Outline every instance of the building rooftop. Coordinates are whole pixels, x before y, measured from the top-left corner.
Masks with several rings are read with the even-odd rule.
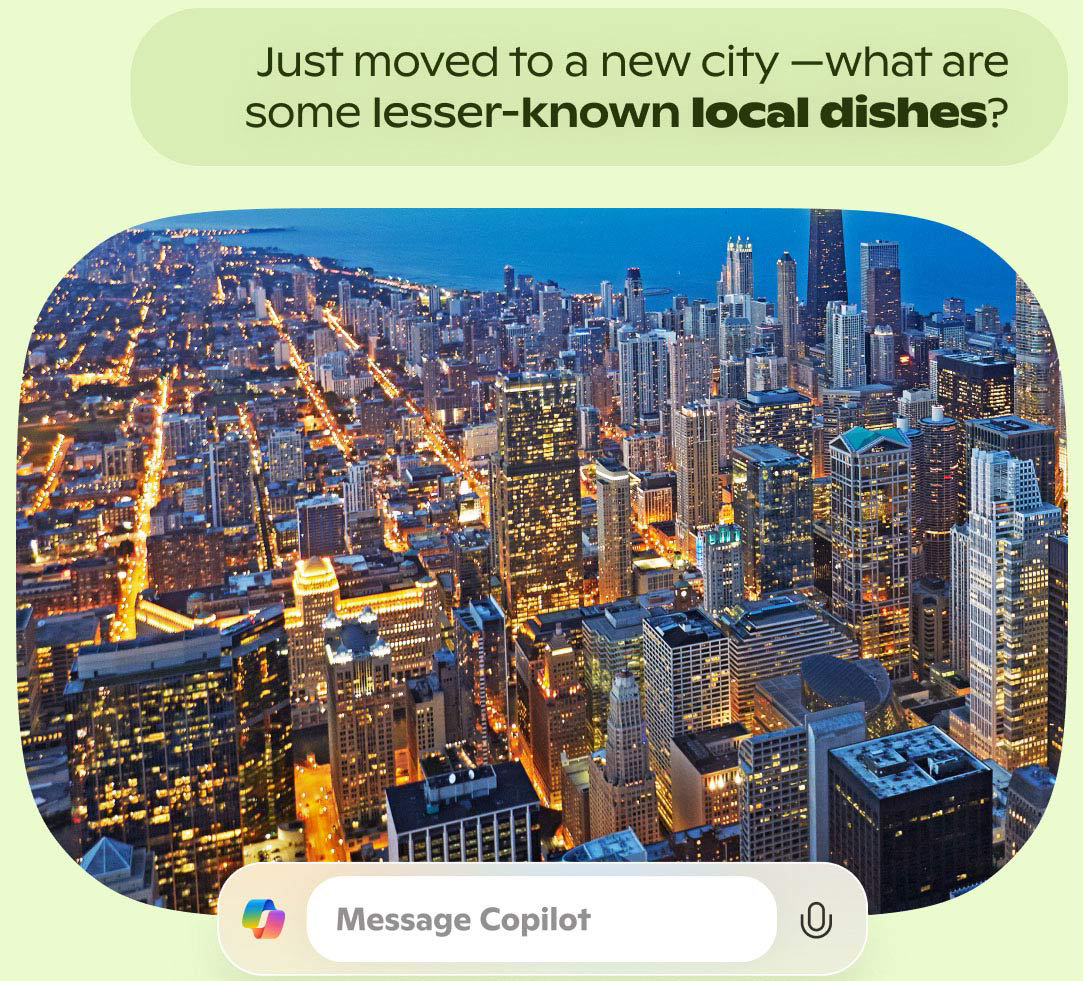
[[[564,855],[562,860],[568,862],[640,862],[648,860],[646,850],[632,829],[625,829],[584,843],[573,848]]]
[[[398,835],[515,807],[538,806],[539,799],[523,766],[517,762],[502,762],[469,769],[459,769],[420,781],[388,788],[386,794],[388,814]]]
[[[700,774],[707,775],[723,770],[735,768],[738,764],[737,757],[737,743],[750,735],[749,730],[742,723],[728,723],[723,725],[681,734],[673,737],[672,742]]]
[[[871,430],[864,427],[856,427],[836,437],[831,443],[841,443],[849,452],[860,452],[868,449],[880,442],[887,442],[898,448],[909,448],[910,442],[904,434],[894,427],[890,428]]]
[[[1027,432],[1053,432],[1052,427],[1013,415],[1003,415],[986,418],[970,420],[966,423],[968,428],[978,428],[992,430],[1002,434],[1009,435]]]
[[[805,403],[811,404],[811,400],[790,387],[782,387],[777,389],[748,392],[742,401],[755,406],[769,406]]]
[[[1031,764],[1019,768],[1012,773],[1008,791],[1019,796],[1036,809],[1044,812],[1048,804],[1055,787],[1055,776],[1050,770],[1041,765]]]
[[[808,463],[806,458],[773,444],[751,444],[734,448],[734,454],[763,465],[775,465]]]
[[[35,626],[35,643],[38,648],[49,648],[92,643],[98,634],[101,618],[96,614],[89,612],[81,612],[48,616],[38,620]]]
[[[660,636],[667,645],[672,648],[722,639],[723,635],[721,628],[705,613],[699,608],[687,611],[663,612],[648,617],[644,622],[644,626]]]
[[[989,773],[991,769],[936,727],[927,727],[891,735],[829,751],[831,758],[855,777],[878,799],[884,799],[943,784],[979,773]]]

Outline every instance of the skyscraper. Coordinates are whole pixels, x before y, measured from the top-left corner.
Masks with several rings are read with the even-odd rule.
[[[789,364],[795,361],[803,354],[803,338],[799,338],[799,311],[797,295],[797,264],[789,252],[785,252],[777,261],[777,287],[776,314],[781,325],[783,342],[783,354]]]
[[[989,355],[980,355],[951,350],[930,353],[930,382],[934,399],[944,408],[945,414],[964,424],[969,420],[1010,414],[1013,410],[1013,369],[1008,361]]]
[[[324,623],[328,739],[333,790],[345,832],[351,836],[379,825],[382,817],[386,790],[395,785],[395,752],[393,736],[393,707],[394,685],[391,675],[391,648],[378,634],[375,614],[368,610],[356,621],[345,623],[331,614]]]
[[[535,670],[530,691],[530,744],[534,783],[543,804],[558,810],[561,805],[561,775],[562,753],[571,759],[586,753],[587,736],[586,693],[583,685],[578,654],[559,626],[557,631],[543,642],[540,662]]]
[[[912,495],[914,532],[919,534],[924,574],[947,580],[950,576],[951,554],[950,535],[957,518],[960,472],[959,431],[955,420],[945,416],[941,406],[932,406],[931,415],[920,420],[917,426],[920,436],[916,443],[913,465],[913,486]]]
[[[712,616],[716,618],[725,611],[741,603],[744,597],[744,582],[741,534],[737,525],[723,524],[702,530],[697,534],[696,555],[696,564],[703,578],[704,591],[703,608]]]
[[[589,770],[590,831],[592,839],[631,828],[642,843],[649,844],[659,839],[655,779],[650,767],[638,685],[631,672],[621,671],[614,678],[609,701],[604,762],[593,762]]]
[[[847,304],[848,297],[842,211],[830,209],[810,209],[809,256],[807,271],[807,291],[806,312],[809,319],[810,328],[808,339],[813,342],[824,339],[827,306],[836,300]]]
[[[969,454],[974,449],[1008,451],[1013,457],[1032,460],[1042,500],[1048,503],[1056,503],[1056,433],[1053,427],[1034,422],[1016,415],[999,415],[993,417],[967,420],[961,442],[962,462],[968,466],[961,467],[964,476],[960,488],[960,514],[964,520],[969,504]]]
[[[545,356],[554,359],[564,347],[564,320],[563,295],[558,288],[546,286],[538,294],[538,318],[542,349]]]
[[[909,671],[910,653],[911,526],[911,449],[909,441],[898,429],[872,430],[857,427],[835,438],[830,445],[832,566],[832,606],[834,613],[854,630],[863,657],[878,658],[893,678],[903,677]]]
[[[622,464],[611,460],[599,460],[595,467],[597,506],[599,603],[610,603],[632,593],[631,551],[631,474]]]
[[[275,427],[269,432],[268,441],[267,457],[264,462],[267,478],[274,482],[300,481],[304,479],[304,438],[302,433],[297,427]]]
[[[519,373],[498,376],[494,386],[498,432],[498,449],[491,462],[490,503],[495,570],[500,579],[502,602],[511,630],[538,614],[579,606],[582,578],[579,466],[576,426],[575,378],[567,372]]]
[[[831,302],[827,308],[826,336],[827,340],[828,376],[833,387],[846,388],[865,385],[868,381],[865,351],[865,336],[866,320],[865,313],[856,306],[839,302]]]
[[[1014,331],[1016,346],[1015,387],[1015,412],[1024,418],[1041,424],[1055,427],[1059,416],[1059,367],[1052,333],[1044,311],[1026,282],[1016,276],[1016,305]]]
[[[932,905],[948,899],[954,890],[979,883],[992,874],[992,775],[989,768],[933,726],[833,749],[828,752],[830,861],[844,866],[856,875],[867,893],[870,913],[885,913]]]
[[[1066,535],[1054,535],[1049,538],[1048,633],[1048,767],[1054,774],[1058,772],[1063,743],[1067,690],[1068,626],[1068,541]]]
[[[623,327],[618,334],[618,348],[620,415],[622,425],[629,427],[641,426],[647,417],[662,416],[669,408],[670,357],[668,348],[672,335],[659,330],[632,330]],[[669,420],[660,420],[668,433]]]
[[[807,736],[804,727],[793,727],[755,735],[738,743],[738,758],[741,769],[741,779],[738,785],[738,805],[740,824],[740,857],[742,861],[806,861],[809,848],[809,807]]]
[[[71,748],[70,755],[72,811],[80,848],[84,853],[102,836],[154,851],[161,894],[170,908],[191,912],[215,912],[220,886],[242,862],[243,833],[238,753],[239,719],[237,710],[235,666],[231,656],[224,657],[219,631],[205,627],[162,637],[144,638],[87,648],[79,653],[65,697],[70,715]]]
[[[899,244],[893,241],[876,240],[861,243],[861,254],[860,309],[866,312],[868,325],[873,328],[885,328],[896,334],[902,331],[901,281],[899,265]]]
[[[810,461],[775,445],[737,446],[732,455],[732,486],[734,521],[740,532],[743,561],[745,593],[751,600],[779,591],[811,589],[813,577],[813,547],[812,526],[813,512],[812,467]]]
[[[282,604],[275,604],[250,615],[222,630],[221,640],[222,654],[232,662],[237,722],[237,750],[242,839],[243,846],[257,844],[276,834],[279,825],[295,820],[296,814],[292,744],[289,657]]]
[[[739,607],[723,613],[718,619],[726,638],[730,697],[729,720],[742,723],[752,732],[754,712],[753,703],[756,685],[762,681],[796,672],[804,658],[827,651],[836,658],[857,658],[858,646],[847,634],[842,624],[829,614],[822,613],[812,602],[795,595],[788,595],[759,600],[747,600]]]
[[[675,424],[672,418],[683,406],[691,402],[707,400],[711,397],[712,379],[711,357],[706,340],[688,334],[667,334],[668,362],[668,404],[664,410],[669,417],[665,421],[665,433],[671,438]]]
[[[367,460],[347,464],[346,495],[346,511],[349,518],[357,515],[374,511],[376,507],[376,502],[372,474],[372,466]]]
[[[695,534],[702,529],[714,526],[718,522],[719,500],[719,422],[717,414],[708,402],[695,402],[681,407],[675,416],[674,447],[677,475],[676,532],[679,547],[689,556],[695,555]]]
[[[643,621],[643,695],[650,768],[655,775],[661,821],[671,829],[673,814],[669,764],[671,739],[683,733],[721,725],[729,721],[729,679],[725,636],[718,625],[700,610],[652,615]]]
[[[296,510],[298,529],[298,550],[301,560],[317,556],[334,556],[346,553],[346,509],[342,498],[332,494],[325,494],[299,501]]]
[[[228,433],[223,440],[210,444],[205,451],[206,478],[204,490],[211,526],[231,529],[253,523],[255,498],[251,450],[248,440],[237,433]]]
[[[606,723],[610,694],[614,679],[622,671],[630,671],[639,684],[642,678],[642,623],[647,614],[645,607],[635,600],[628,598],[615,603],[584,609],[582,619],[583,673],[587,698],[588,732],[588,748],[590,752],[604,748],[606,735]]]
[[[727,241],[726,252],[726,292],[730,294],[746,294],[750,296],[755,296],[754,282],[754,269],[752,244],[750,238],[743,241],[739,235],[735,243],[732,238]]]
[[[624,297],[624,317],[626,322],[637,328],[645,327],[647,322],[645,302],[641,272],[638,267],[628,267],[626,275]]]
[[[749,392],[735,403],[735,433],[733,445],[774,444],[790,452],[811,460],[813,456],[813,440],[812,425],[813,409],[811,399],[787,387],[773,391]]]
[[[965,588],[965,596],[956,592],[951,618],[966,625],[967,675],[970,681],[968,708],[972,750],[983,758],[992,758],[1010,771],[1030,763],[1045,764],[1047,749],[1049,536],[1060,532],[1061,509],[1042,501],[1032,461],[1015,459],[1008,452],[973,450],[971,461],[971,501],[968,523],[953,530],[953,537],[965,540],[965,548],[954,548],[952,580]]]
[[[324,619],[334,613],[339,600],[339,585],[329,557],[314,557],[297,562],[293,579],[294,606],[286,619],[289,651],[293,726],[297,730],[322,723],[326,699]]]

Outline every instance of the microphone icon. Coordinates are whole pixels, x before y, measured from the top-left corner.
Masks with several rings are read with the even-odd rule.
[[[817,901],[810,903],[805,913],[800,915],[800,924],[802,932],[811,939],[822,939],[830,933],[833,923],[833,917],[826,912],[824,905]]]

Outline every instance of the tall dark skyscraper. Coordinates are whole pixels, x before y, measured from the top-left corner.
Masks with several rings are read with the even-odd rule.
[[[807,314],[810,325],[809,340],[818,341],[824,337],[827,305],[834,301],[848,302],[848,296],[842,210],[834,209],[810,209],[809,256],[807,276]]]
[[[625,287],[625,320],[635,327],[642,327],[646,325],[646,313],[641,272],[638,267],[629,267],[626,274]]]
[[[948,899],[953,890],[979,883],[992,874],[992,776],[990,768],[933,726],[929,726],[828,751],[830,861],[846,867],[859,878],[868,896],[870,913],[885,913],[932,905]]]
[[[321,556],[330,557],[343,554],[347,551],[345,536],[346,522],[344,500],[336,495],[326,494],[300,501],[296,508],[298,531],[298,548],[301,559]]]

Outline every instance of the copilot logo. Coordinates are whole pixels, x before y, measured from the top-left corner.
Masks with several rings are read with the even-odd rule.
[[[285,912],[277,909],[273,901],[266,899],[254,899],[247,902],[241,917],[242,927],[252,930],[255,939],[273,939],[278,937],[282,930],[285,919]]]

